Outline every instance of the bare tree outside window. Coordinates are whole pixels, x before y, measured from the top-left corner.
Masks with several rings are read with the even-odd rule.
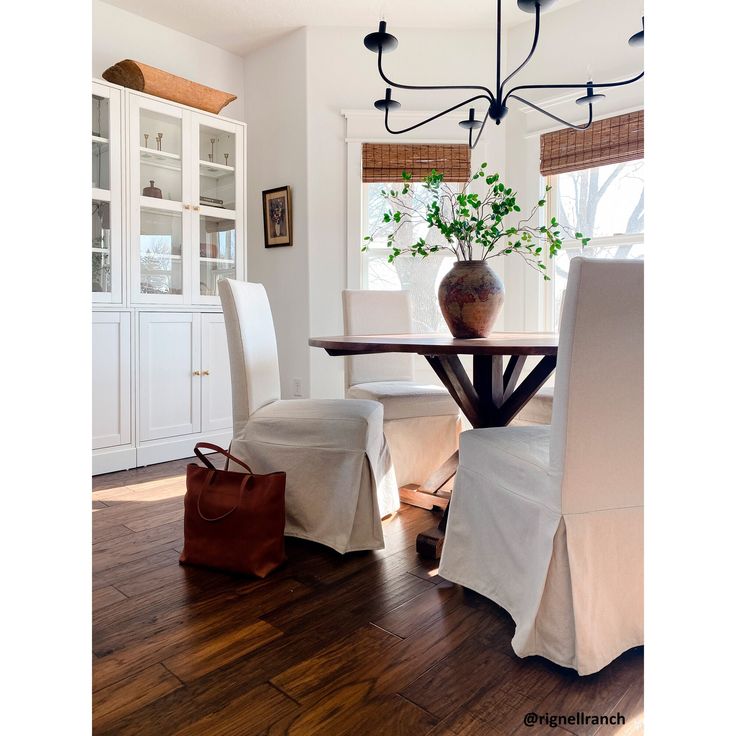
[[[563,226],[590,234],[593,239],[583,251],[578,241],[567,241],[554,260],[555,327],[559,324],[559,311],[562,295],[567,283],[570,259],[579,255],[604,258],[642,258],[644,251],[643,239],[644,225],[644,160],[633,161],[560,174],[553,178],[552,184],[556,195],[558,219]]]

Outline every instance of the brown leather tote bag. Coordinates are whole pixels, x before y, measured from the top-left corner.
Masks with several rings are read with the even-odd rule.
[[[195,453],[205,467],[192,463],[187,466],[184,524],[184,547],[179,560],[183,564],[198,565],[231,572],[249,574],[262,578],[285,561],[284,537],[285,517],[285,489],[286,475],[283,471],[260,476],[254,474],[248,465],[216,445],[200,441],[195,447]],[[201,448],[213,450],[245,468],[246,474],[216,468],[202,452]]]

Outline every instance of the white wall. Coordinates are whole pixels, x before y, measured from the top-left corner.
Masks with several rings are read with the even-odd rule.
[[[245,113],[249,137],[247,195],[248,217],[248,279],[264,284],[269,295],[277,336],[283,397],[294,396],[294,379],[301,379],[304,396],[309,395],[310,370],[308,349],[310,302],[309,284],[307,170],[307,106],[306,29],[302,29],[248,55],[245,67],[246,108]],[[262,190],[288,185],[292,188],[293,242],[292,247],[264,248]]]
[[[222,115],[238,120],[244,120],[244,78],[243,59],[239,56],[164,26],[97,0],[93,0],[93,41],[92,70],[93,77],[100,78],[106,69],[122,59],[130,58],[159,68],[194,81],[237,95],[237,99],[222,109]],[[206,13],[206,4],[201,7]]]

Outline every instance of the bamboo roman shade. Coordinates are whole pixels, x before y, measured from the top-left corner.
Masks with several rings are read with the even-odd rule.
[[[470,177],[470,148],[464,144],[379,144],[365,143],[362,147],[362,182],[401,182],[403,171],[411,172],[413,181],[420,180],[431,173],[432,169],[444,174],[444,181],[453,182],[467,182]]]
[[[545,133],[541,137],[540,173],[545,176],[639,159],[644,157],[644,111],[640,110],[635,112],[595,121],[589,128],[583,131],[566,129]]]

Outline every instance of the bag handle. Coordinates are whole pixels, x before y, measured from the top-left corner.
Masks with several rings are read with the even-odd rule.
[[[232,508],[221,515],[216,517],[207,517],[202,513],[200,504],[206,488],[210,486],[214,472],[210,471],[209,478],[209,482],[204,485],[198,494],[197,503],[197,510],[201,519],[207,522],[216,522],[225,518],[234,512],[240,505],[246,487],[253,477],[253,474],[246,474],[240,486],[240,491],[237,503]]]
[[[252,469],[243,461],[235,457],[228,451],[214,444],[206,442],[199,442],[194,446],[194,451],[197,457],[209,468],[214,470],[215,467],[206,456],[202,453],[200,448],[210,449],[211,450],[222,455],[245,468],[248,473],[253,474]]]

